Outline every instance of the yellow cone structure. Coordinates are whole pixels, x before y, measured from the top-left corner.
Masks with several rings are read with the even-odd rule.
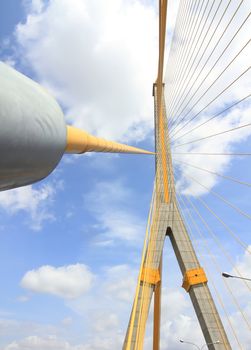
[[[85,131],[79,129],[71,126],[67,126],[67,144],[66,148],[65,153],[75,153],[96,152],[100,152],[123,153],[154,154],[154,153],[130,146],[111,141],[106,140],[102,138],[96,137],[91,135]]]

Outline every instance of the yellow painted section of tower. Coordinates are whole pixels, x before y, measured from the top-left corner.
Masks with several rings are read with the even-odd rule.
[[[153,264],[152,263],[154,258],[154,253],[156,250],[156,237],[158,233],[157,227],[159,220],[159,202],[157,198],[156,193],[155,195],[156,199],[154,204],[151,223],[148,240],[148,244],[144,262],[145,274],[145,281],[141,281],[142,287],[142,294],[139,303],[139,323],[137,329],[137,333],[135,346],[133,349],[141,350],[143,349],[145,333],[146,325],[148,317],[149,311],[150,294],[154,283],[149,283],[151,273],[153,270],[155,274],[157,270],[149,267]],[[159,278],[158,278],[160,283],[160,276]],[[157,187],[157,180],[156,185]],[[156,289],[156,283],[155,286]]]
[[[148,267],[144,267],[142,271],[141,280],[143,282],[144,282],[156,285],[160,280],[160,274],[158,269],[153,269]]]
[[[166,146],[165,142],[165,138],[163,114],[162,97],[161,100],[161,104],[159,107],[159,132],[161,147],[161,153],[162,171],[163,177],[164,195],[164,199],[167,204],[169,201],[169,193],[168,178],[167,159]],[[162,93],[162,87],[161,89],[161,95]]]
[[[162,203],[169,203],[169,180],[167,164],[168,156],[167,152],[165,114],[163,96],[163,69],[165,45],[166,18],[167,4],[167,0],[160,0],[159,47],[159,60],[157,81],[154,85],[154,94],[156,94],[156,107],[158,127],[156,131],[158,136],[158,163],[155,184],[154,197],[156,198],[154,204],[152,202],[151,209],[152,213],[148,219],[148,228],[146,235],[142,257],[140,270],[133,307],[127,333],[124,350],[143,350],[146,325],[147,321],[153,288],[156,290],[159,285],[159,289],[157,292],[156,299],[160,304],[161,284],[160,270],[156,269],[155,256],[157,247],[156,243],[159,230],[161,207]],[[159,315],[155,314],[159,321],[154,324],[154,342],[155,350],[159,349],[160,312],[160,305],[155,304],[155,308],[159,310]],[[162,199],[162,192],[164,196]]]
[[[125,350],[131,350],[132,335],[133,331],[133,326],[135,321],[136,311],[138,303],[139,297],[139,293],[141,281],[141,277],[143,272],[144,266],[144,262],[147,250],[147,245],[150,233],[151,221],[153,214],[155,202],[155,189],[154,187],[152,197],[149,214],[148,217],[146,230],[144,244],[142,253],[140,269],[138,277],[136,292],[134,301],[132,311],[131,317],[129,325],[128,337],[127,341],[126,348]],[[143,342],[144,338],[143,337],[140,341],[139,336],[139,329],[137,329],[137,334],[136,336],[138,347],[137,349],[139,350],[143,349]]]
[[[167,163],[167,158],[166,145],[164,123],[163,102],[163,75],[164,65],[165,43],[166,28],[167,8],[167,0],[159,0],[159,49],[158,70],[158,74],[156,83],[157,91],[157,107],[159,127],[158,131],[160,140],[161,152],[161,158],[163,179],[164,193],[164,200],[167,204],[169,201],[168,174]]]
[[[204,270],[203,268],[197,268],[199,269],[195,269],[187,270],[184,275],[182,287],[188,292],[192,285],[195,285],[205,283],[208,281]]]

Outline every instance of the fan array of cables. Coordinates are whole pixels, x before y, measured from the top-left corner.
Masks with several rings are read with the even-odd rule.
[[[238,288],[233,280],[229,281],[221,277],[222,268],[229,269],[238,277],[243,278],[243,266],[236,261],[236,256],[242,256],[246,262],[250,261],[251,248],[250,243],[251,231],[249,206],[251,190],[250,172],[251,120],[251,64],[251,2],[247,0],[186,0],[181,0],[178,12],[168,59],[165,83],[165,102],[174,168],[177,200],[191,238],[201,261],[207,272],[214,296],[222,312],[222,318],[234,348],[243,349],[242,340],[244,330],[251,331],[250,308],[251,284],[244,279],[238,282]]]

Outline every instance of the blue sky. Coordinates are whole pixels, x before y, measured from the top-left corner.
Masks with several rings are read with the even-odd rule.
[[[76,156],[65,155],[53,173],[46,179],[32,186],[1,193],[0,200],[0,276],[1,280],[0,317],[0,349],[73,350],[121,349],[133,298],[154,178],[154,161],[153,156],[93,154]],[[98,1],[74,0],[74,7],[66,0],[41,1],[37,0],[0,2],[1,23],[0,30],[0,58],[45,86],[58,100],[64,111],[68,122],[101,136],[153,150],[153,114],[152,83],[156,77],[157,49],[157,9],[151,1],[108,1],[105,6]],[[219,193],[244,211],[250,213],[250,188],[181,165],[178,169],[178,190],[192,200],[224,246],[231,254],[234,263],[244,275],[250,274],[250,255],[238,246],[218,221],[210,215],[199,200],[201,198],[223,218],[242,240],[250,245],[250,220],[241,216],[198,185],[194,186],[186,176],[190,176]],[[165,246],[163,312],[163,349],[168,345],[171,350],[185,348],[177,341],[182,337],[203,345],[203,339],[188,296],[180,287],[182,279],[169,242]],[[184,155],[180,159],[213,171],[250,182],[250,161],[245,157],[190,157]],[[224,290],[220,274],[213,266],[207,251],[203,251],[203,242],[193,229],[196,247],[206,266],[214,277],[234,325],[243,324],[239,333],[244,349],[249,349],[250,335],[243,320]],[[248,152],[251,145],[250,130],[212,140],[204,146],[183,146],[184,152],[225,152]],[[194,133],[193,139],[229,128],[250,121],[250,106],[248,103],[204,129]],[[251,86],[244,81],[202,117],[200,121],[241,96],[241,92]],[[222,269],[231,272],[232,268],[194,214],[195,219],[206,235],[206,241]],[[233,281],[230,286],[241,300],[241,306],[249,319],[251,314],[250,295],[243,286]],[[173,1],[170,5],[168,25],[168,50],[178,4]],[[151,348],[151,319],[146,339],[146,349]],[[188,210],[183,212],[189,223]],[[238,72],[235,67],[230,75]],[[227,322],[221,314],[228,331]],[[246,55],[240,63],[247,60]]]

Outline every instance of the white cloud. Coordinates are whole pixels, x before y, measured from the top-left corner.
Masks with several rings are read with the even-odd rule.
[[[251,278],[251,256],[249,252],[251,251],[251,245],[249,245],[247,250],[245,252],[244,256],[241,256],[238,260],[236,267],[242,275],[243,276],[244,276],[247,278]]]
[[[26,295],[22,295],[18,297],[17,300],[18,302],[23,303],[24,303],[30,300],[30,297]]]
[[[111,267],[107,270],[107,276],[105,284],[105,289],[106,293],[115,297],[120,301],[125,302],[132,303],[132,296],[134,295],[137,278],[136,271],[131,268],[130,266],[126,265],[119,265]]]
[[[249,245],[244,254],[245,255],[242,255],[237,257],[237,261],[234,267],[231,271],[225,271],[235,276],[238,276],[251,279],[251,255],[250,253],[251,249],[251,245]],[[244,305],[250,303],[250,307],[251,307],[251,303],[248,292],[250,293],[251,290],[247,287],[251,288],[251,284],[248,280],[245,284],[245,282],[239,279],[233,279],[232,278],[227,280],[230,286],[235,292],[235,296],[241,301],[242,305]]]
[[[241,309],[242,313],[239,311],[231,314],[231,315],[230,319],[234,329],[236,332],[239,340],[244,349],[245,349],[249,350],[250,348],[251,339],[250,330],[250,324],[249,326],[245,323],[243,321],[243,312],[248,321],[249,321],[251,317],[251,307],[250,296],[250,292],[247,294],[245,299],[247,300],[246,305]],[[238,345],[235,338],[234,337],[232,332],[229,332],[231,335],[232,344],[236,344],[236,346]]]
[[[104,245],[116,243],[117,240],[122,240],[130,243],[134,243],[139,241],[143,235],[145,224],[140,217],[135,214],[128,204],[134,199],[129,188],[124,185],[122,181],[117,180],[117,181],[97,183],[93,190],[85,197],[86,207],[93,215],[97,222],[97,226],[96,230],[100,231],[94,243],[100,245]]]
[[[6,346],[1,350],[108,350],[112,349],[116,350],[120,349],[119,344],[115,336],[113,340],[99,339],[95,337],[93,338],[92,345],[88,344],[84,344],[74,345],[67,341],[57,337],[53,335],[47,336],[42,337],[38,336],[30,336],[23,339],[19,341],[15,341]]]
[[[127,312],[129,316],[129,311],[132,301],[132,297],[136,288],[137,272],[132,266],[124,264],[125,265],[117,265],[104,267],[96,277],[96,281],[95,285],[99,288],[93,288],[90,293],[87,293],[80,298],[75,300],[71,300],[67,301],[67,305],[78,314],[84,316],[88,315],[88,324],[90,327],[90,318],[94,320],[94,329],[97,320],[106,324],[106,318],[111,316],[111,322],[115,322],[115,315],[121,322],[121,318],[127,321]],[[120,312],[125,309],[125,314]],[[113,327],[110,328],[114,330]]]
[[[73,322],[73,321],[72,317],[68,317],[64,318],[61,322],[64,326],[68,326],[72,324]]]
[[[78,297],[87,292],[91,288],[94,276],[86,265],[80,264],[72,265],[59,267],[55,267],[47,265],[39,268],[35,270],[27,271],[23,278],[22,277],[21,286],[34,292],[51,294],[67,299],[73,299]]]
[[[49,328],[43,332],[36,334],[33,326],[33,335],[18,341],[13,341],[2,350],[18,349],[16,350],[45,350],[49,349],[70,350],[105,350],[112,349],[117,350],[121,349],[126,330],[135,291],[138,268],[127,265],[118,265],[104,268],[96,277],[96,282],[99,287],[94,289],[75,300],[67,300],[67,306],[85,318],[81,321],[85,330],[85,335],[81,329],[81,340],[77,345],[69,340],[75,338],[69,334],[70,338],[65,335],[61,337],[54,331],[54,333]],[[173,276],[168,275],[169,284],[168,288],[164,287],[162,295],[162,310],[161,343],[163,348],[169,347],[172,350],[178,350],[183,348],[179,341],[180,338],[201,345],[205,343],[188,294],[182,289],[177,290],[177,286],[169,286]],[[250,341],[250,335],[246,327],[238,327],[244,322],[239,312],[231,309],[230,313],[233,324],[240,339],[244,349],[248,349]],[[144,348],[148,350],[152,349],[152,321],[153,311],[151,307],[148,324]],[[249,301],[243,310],[246,314],[248,318],[251,310]],[[168,260],[172,265],[172,271],[177,275],[177,267],[172,261]],[[166,285],[166,268],[170,269],[170,265],[164,268],[164,286]],[[62,323],[67,325],[72,322],[72,318],[68,318]],[[229,330],[230,339],[234,349],[235,342]],[[249,293],[241,294],[247,301],[249,297]],[[10,325],[6,325],[3,329],[4,335]],[[240,257],[240,262],[246,261],[246,256]],[[15,328],[19,325],[20,330],[20,323],[16,322]],[[48,334],[56,334],[57,336],[48,336]],[[13,328],[13,320],[10,328]]]
[[[5,318],[0,318],[0,349],[3,343],[3,342],[12,339],[22,338],[32,334],[36,334],[37,335],[42,336],[46,334],[57,334],[58,330],[55,326],[48,324],[41,324],[29,321],[16,320],[10,317],[14,315],[5,315]]]
[[[57,337],[53,335],[51,336],[42,337],[38,336],[30,336],[23,339],[19,341],[14,341],[2,349],[5,350],[49,350],[47,349],[56,350],[85,350],[84,346],[74,346],[69,344],[69,342],[62,340]]]
[[[22,49],[22,57],[34,70],[40,81],[50,89],[67,109],[68,120],[81,127],[103,136],[115,139],[136,140],[144,138],[153,125],[153,103],[151,95],[152,85],[156,77],[157,67],[157,17],[154,6],[150,2],[115,0],[110,0],[103,2],[97,1],[75,0],[70,2],[66,0],[50,0],[46,6],[42,7],[41,2],[32,0],[28,9],[26,23],[17,25],[16,32],[17,41]]]
[[[74,311],[87,317],[90,329],[86,329],[90,340],[85,343],[86,349],[91,350],[112,349],[117,350],[121,349],[129,319],[135,291],[138,272],[137,266],[123,265],[115,265],[117,266],[106,267],[97,277],[97,283],[100,287],[92,291],[91,295],[82,298],[78,300],[70,301],[68,304]],[[193,333],[193,339],[199,343],[203,343],[202,335],[193,311],[191,307],[191,303],[187,294],[182,290],[177,290],[169,288],[164,288],[162,300],[162,327],[161,331],[162,347],[164,348],[169,344],[172,350],[178,349],[178,339],[183,336],[189,339]],[[152,349],[152,318],[153,314],[151,309],[144,348],[148,350]]]
[[[96,315],[96,321],[94,327],[95,331],[100,332],[104,332],[108,330],[115,329],[117,328],[119,324],[118,317],[116,314],[110,313],[112,314],[106,314],[108,313],[102,314],[102,313]]]
[[[1,192],[0,195],[0,207],[8,213],[12,215],[17,213],[21,211],[25,211],[31,217],[31,221],[30,225],[32,229],[37,230],[41,229],[43,221],[50,220],[54,220],[54,217],[50,210],[49,210],[55,194],[55,185],[53,189],[52,185],[42,185],[37,189],[32,186],[27,186],[19,188]]]

